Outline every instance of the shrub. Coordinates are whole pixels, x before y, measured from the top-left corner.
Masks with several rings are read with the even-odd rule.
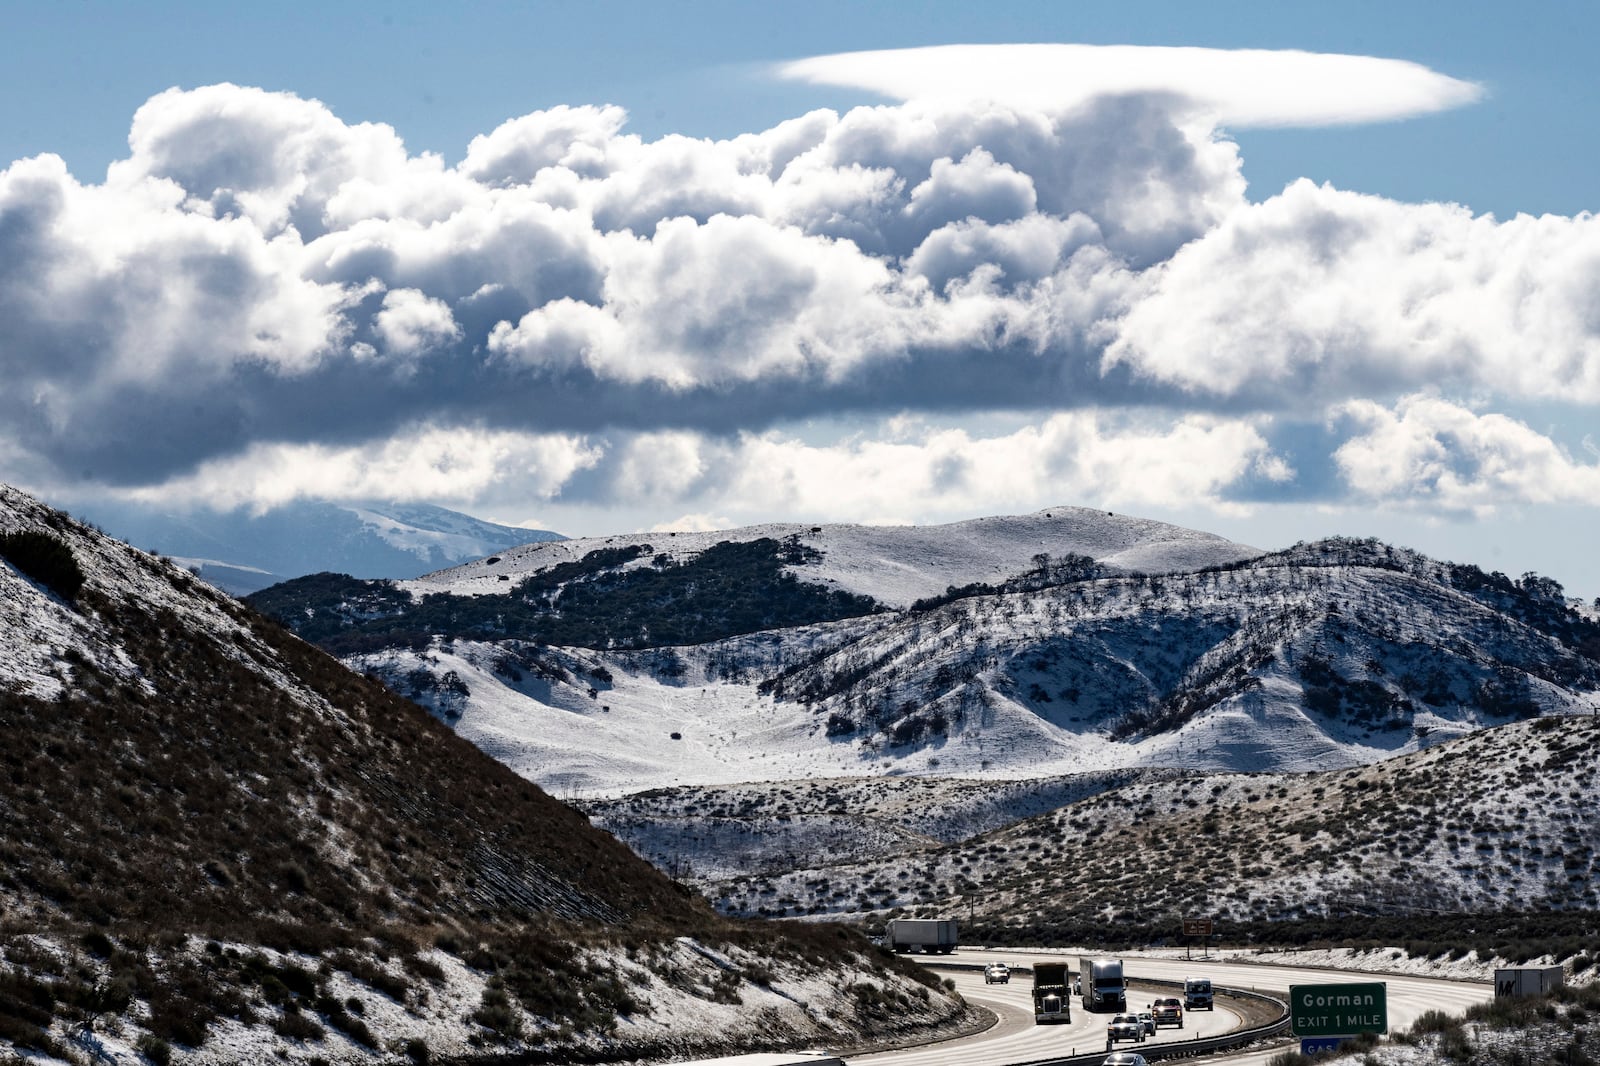
[[[115,949],[109,938],[102,932],[95,930],[82,935],[81,942],[84,948],[93,956],[100,959],[109,959]]]
[[[521,1026],[518,1014],[504,989],[492,987],[484,989],[480,1007],[473,1015],[473,1020],[504,1038],[513,1039],[520,1035]]]
[[[162,989],[150,1002],[151,1013],[148,1026],[152,1034],[163,1039],[171,1040],[192,1048],[198,1048],[205,1042],[209,1023],[214,1016],[212,1012],[190,998]]]
[[[284,1038],[302,1041],[321,1040],[325,1035],[325,1030],[316,1022],[297,1010],[287,1012],[273,1024],[274,1031]]]
[[[169,1066],[171,1059],[171,1049],[169,1044],[164,1040],[151,1034],[144,1034],[138,1041],[138,1049],[148,1061],[156,1066]]]
[[[1443,1032],[1460,1028],[1461,1024],[1460,1020],[1446,1012],[1438,1010],[1427,1010],[1419,1017],[1412,1027],[1412,1032],[1417,1034]]]
[[[75,600],[85,581],[84,574],[66,543],[53,535],[32,531],[19,531],[0,535],[0,555],[22,573],[42,584],[69,602]]]
[[[343,1032],[353,1040],[369,1048],[378,1049],[377,1039],[363,1020],[350,1014],[336,1004],[336,1009],[325,1012],[325,1018],[331,1026]]]
[[[403,965],[406,972],[416,975],[434,983],[443,983],[445,976],[444,970],[439,964],[419,956],[412,955],[403,958]]]
[[[17,1047],[33,1049],[48,1054],[55,1054],[58,1049],[56,1044],[44,1029],[30,1021],[0,1013],[0,1040],[5,1040]]]

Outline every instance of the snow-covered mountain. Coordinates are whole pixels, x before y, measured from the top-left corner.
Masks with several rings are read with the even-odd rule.
[[[544,530],[503,526],[429,504],[390,502],[344,504],[319,501],[300,501],[258,512],[248,508],[219,511],[201,508],[178,511],[131,503],[99,502],[80,507],[78,516],[141,548],[168,556],[225,591],[241,596],[306,573],[335,572],[366,578],[409,578],[525,543],[560,540],[560,534]]]
[[[1592,907],[1598,855],[1569,832],[1594,820],[1589,749],[1600,704],[1600,626],[1548,577],[1510,578],[1366,540],[1334,539],[1267,553],[1101,513],[1055,509],[1036,515],[911,531],[772,526],[720,533],[531,545],[410,582],[281,587],[277,614],[345,652],[349,663],[424,704],[487,753],[574,803],[664,870],[701,888],[729,914],[841,916],[873,922],[900,908],[969,912],[992,936],[1081,939],[1111,925],[1158,935],[1183,913],[1212,913],[1242,923],[1325,916],[1339,906],[1399,915],[1420,869],[1454,863],[1417,901],[1423,908]]]
[[[841,930],[756,928],[723,919],[579,815],[471,746],[429,715],[270,623],[169,560],[146,554],[2,485],[0,492],[0,856],[0,1057],[43,1061],[368,1063],[487,1057],[552,1061],[660,1058],[743,1048],[847,1043],[951,1020],[964,1009],[932,979]]]
[[[406,583],[292,582],[255,598],[263,608],[434,710],[491,755],[563,795],[606,795],[674,785],[910,773],[1016,779],[1151,766],[1238,771],[1302,771],[1361,765],[1519,718],[1600,707],[1600,626],[1565,603],[1558,583],[1531,575],[1515,580],[1370,541],[1331,540],[1266,554],[1212,537],[1097,511],[1062,509],[923,529],[770,525],[726,532],[610,538],[526,546]]]

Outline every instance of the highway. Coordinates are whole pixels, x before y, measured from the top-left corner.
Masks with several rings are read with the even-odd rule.
[[[977,967],[996,960],[1016,968],[1055,958],[1076,966],[1078,955],[966,950],[928,962],[942,974],[951,977],[969,1002],[991,1009],[1000,1021],[987,1031],[964,1038],[902,1050],[847,1057],[850,1066],[1004,1066],[1075,1054],[1104,1053],[1108,1014],[1090,1014],[1074,996],[1071,1024],[1034,1025],[1029,974],[1015,972],[1009,984],[985,985],[981,969],[939,970],[941,962]],[[1129,1009],[1139,1011],[1158,994],[1181,994],[1139,987],[1140,980],[1182,981],[1185,976],[1208,976],[1219,991],[1216,1011],[1184,1011],[1184,1029],[1163,1028],[1143,1043],[1120,1042],[1117,1049],[1142,1052],[1165,1044],[1224,1033],[1242,1024],[1222,990],[1238,988],[1286,998],[1290,984],[1386,981],[1388,1014],[1391,1031],[1408,1028],[1424,1011],[1435,1009],[1458,1015],[1471,1005],[1494,997],[1491,984],[1310,968],[1268,966],[1237,962],[1172,959],[1122,955],[1130,988]],[[1216,1056],[1212,1061],[1241,1066],[1260,1066],[1288,1044]]]

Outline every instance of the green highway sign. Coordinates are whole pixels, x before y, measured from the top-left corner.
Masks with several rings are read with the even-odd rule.
[[[1359,1033],[1387,1033],[1386,983],[1381,982],[1307,985],[1292,985],[1290,989],[1291,1024],[1295,1035],[1301,1037],[1336,1036],[1352,1036]]]

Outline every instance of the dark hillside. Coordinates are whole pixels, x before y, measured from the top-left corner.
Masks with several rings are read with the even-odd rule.
[[[176,616],[93,591],[84,604],[114,627],[138,670],[135,678],[114,677],[86,660],[74,664],[73,687],[65,699],[47,701],[0,693],[0,726],[9,740],[0,759],[0,808],[6,815],[0,885],[14,913],[37,896],[67,920],[185,926],[207,935],[252,938],[268,927],[312,945],[351,925],[432,924],[445,917],[493,923],[551,916],[580,920],[685,922],[702,913],[699,903],[643,866],[609,836],[592,831],[583,817],[480,753],[426,713],[284,632],[227,604],[242,626],[229,637],[184,631]],[[305,688],[285,690],[224,652],[222,638],[295,677]]]
[[[812,930],[750,929],[715,916],[705,902],[421,710],[163,560],[142,554],[0,486],[0,534],[26,534],[79,565],[84,580],[70,601],[12,563],[0,563],[0,1044],[61,1054],[63,1036],[106,1016],[122,1018],[111,1029],[153,1061],[214,1061],[220,1034],[262,1045],[262,1057],[362,1061],[398,1054],[551,1053],[582,1044],[591,1058],[637,1057],[669,1040],[671,995],[710,999],[732,1012],[721,1030],[671,1035],[685,1049],[816,1041],[819,1018],[840,1035],[890,1018],[894,1007],[842,1004],[838,1016],[756,1024],[757,1000],[776,1000],[783,976],[875,969],[892,1003],[923,989],[904,1022],[921,1025],[958,1009],[890,959],[868,964],[860,937]],[[708,964],[704,951],[740,959],[744,968]],[[612,1038],[622,1015],[634,1017],[628,1042]]]

